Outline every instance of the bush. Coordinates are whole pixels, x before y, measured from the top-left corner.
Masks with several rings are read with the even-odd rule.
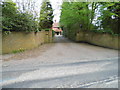
[[[2,12],[3,10],[2,15],[2,30],[3,32],[16,31],[22,31],[27,32],[36,31],[34,32],[39,31],[38,28],[39,28],[38,23],[33,17],[34,16],[27,13],[28,12],[23,13],[19,11],[18,10],[15,3],[11,2],[3,2],[2,5]]]
[[[14,54],[17,53],[24,52],[26,50],[22,48],[20,48],[20,49],[12,51]]]

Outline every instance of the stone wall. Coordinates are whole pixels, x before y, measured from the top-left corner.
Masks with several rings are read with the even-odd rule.
[[[77,42],[82,41],[87,42],[93,44],[101,46],[110,48],[115,49],[120,49],[119,44],[120,46],[119,38],[120,40],[120,36],[114,36],[110,34],[104,33],[100,33],[90,32],[86,31],[88,32],[83,31],[85,32],[81,31],[78,33],[77,33],[76,37],[76,41],[79,41]]]
[[[12,32],[8,35],[2,35],[2,52],[3,54],[8,53],[12,53],[14,51],[21,50],[19,49],[25,50],[34,48],[39,46],[40,45],[45,44],[43,43],[48,43],[52,42],[53,38],[52,37],[52,31],[41,31],[36,33],[32,32],[31,33],[17,32]]]
[[[2,54],[2,32],[0,32],[0,54]]]

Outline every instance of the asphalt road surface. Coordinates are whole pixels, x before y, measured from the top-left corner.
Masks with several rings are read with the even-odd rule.
[[[2,73],[3,79],[4,80],[0,81],[3,88],[118,88],[118,51],[116,50],[100,47],[83,43],[77,43],[70,41],[67,39],[59,35],[60,36],[55,36],[55,43],[45,44],[37,48],[20,53],[16,54],[11,54],[3,55]]]

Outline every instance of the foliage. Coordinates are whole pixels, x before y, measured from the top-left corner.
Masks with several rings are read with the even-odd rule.
[[[52,37],[56,36],[55,35],[55,31],[53,29],[52,31]]]
[[[102,20],[101,24],[102,22],[101,26],[105,29],[104,30],[108,31],[106,30],[110,30],[114,33],[119,34],[120,32],[119,33],[120,27],[119,28],[120,18],[120,2],[105,2],[100,4],[102,4],[101,10],[102,14],[100,18],[98,19]]]
[[[23,31],[27,32],[36,31],[37,30],[39,26],[38,27],[38,22],[34,20],[33,16],[27,13],[21,13],[21,15],[20,13],[14,21],[16,25],[17,26],[14,26],[12,30],[15,31]]]
[[[51,5],[50,2],[44,1],[42,4],[42,5],[40,13],[40,23],[39,24],[41,29],[50,28],[52,27],[53,21],[53,10]]]
[[[81,29],[84,30],[88,30],[89,28],[89,24],[90,26],[89,22],[90,22],[89,18],[89,14],[88,3],[82,2],[63,2],[61,16],[60,23],[63,28],[69,31],[66,32],[70,34],[68,35],[72,36],[70,37],[74,36],[77,31],[77,30]]]
[[[25,32],[38,31],[38,26],[39,28],[38,23],[39,22],[35,21],[35,18],[33,18],[33,15],[29,14],[27,13],[29,12],[24,12],[24,13],[19,11],[18,8],[17,8],[15,3],[11,2],[3,2],[2,5],[2,28],[3,32],[7,33],[11,31],[23,31]]]
[[[24,52],[26,50],[22,48],[19,48],[21,49],[15,50],[13,51],[14,55],[16,53]]]
[[[16,6],[15,8],[16,4],[12,2],[3,2],[2,7],[2,23],[3,27],[2,27],[4,32],[5,29],[7,31],[12,29],[12,25],[16,24],[13,22],[13,20],[17,14],[17,10]]]
[[[64,35],[71,38],[74,38],[79,31],[80,30],[86,30],[102,33],[119,34],[120,26],[119,28],[120,18],[120,2],[88,2],[90,3],[86,2],[63,2],[61,12],[62,10],[61,15],[60,22],[62,29],[63,27]]]
[[[48,31],[53,29],[47,28],[43,29],[42,30]]]

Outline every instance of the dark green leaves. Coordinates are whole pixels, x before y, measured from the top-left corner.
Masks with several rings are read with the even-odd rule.
[[[33,15],[29,14],[26,12],[23,13],[23,12],[18,11],[18,10],[15,3],[11,2],[3,2],[2,5],[2,28],[3,32],[10,31],[22,31],[26,32],[37,31],[35,30],[39,31],[38,29],[39,25],[38,27],[38,22],[34,20],[34,19]]]
[[[119,34],[120,26],[119,28],[120,18],[120,2],[88,2],[90,3],[86,2],[63,2],[61,11],[62,10],[61,14],[60,23],[64,30],[64,34],[65,33],[68,35],[74,35],[70,37],[74,37],[79,30],[89,30],[98,32],[114,34]],[[80,28],[80,25],[82,25],[82,28]]]
[[[50,2],[43,2],[42,5],[40,13],[40,23],[39,24],[41,29],[50,28],[52,27],[53,21],[53,10],[51,5]]]

